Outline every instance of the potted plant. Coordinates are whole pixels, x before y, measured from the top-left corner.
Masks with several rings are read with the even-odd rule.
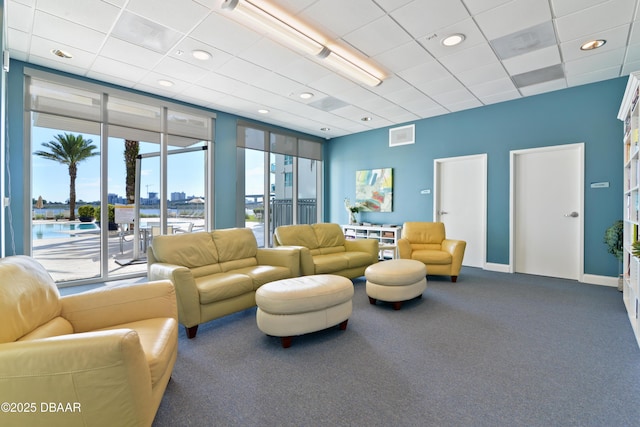
[[[115,221],[115,205],[111,204],[108,204],[108,228],[110,231],[114,231],[118,230],[118,225]],[[101,209],[102,208],[98,207],[95,210],[95,214],[98,219],[99,220],[95,222],[98,224],[100,223],[100,215]]]
[[[618,290],[622,290],[622,278],[621,269],[623,258],[623,238],[624,224],[622,220],[616,220],[611,226],[606,229],[604,237],[604,243],[607,245],[608,253],[614,255],[619,262],[619,273]]]
[[[94,219],[95,212],[95,208],[93,206],[89,205],[83,205],[78,208],[78,218],[80,222],[92,222]]]

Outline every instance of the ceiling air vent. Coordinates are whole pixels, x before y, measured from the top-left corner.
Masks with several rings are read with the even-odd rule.
[[[413,144],[415,143],[415,124],[394,128],[389,129],[389,146],[393,147],[402,145]]]

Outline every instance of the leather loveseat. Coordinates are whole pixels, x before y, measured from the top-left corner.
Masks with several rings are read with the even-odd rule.
[[[151,280],[168,279],[175,285],[177,296],[179,322],[185,326],[188,338],[196,337],[198,325],[229,314],[255,306],[255,291],[262,285],[272,281],[299,276],[299,250],[287,248],[258,248],[256,239],[252,231],[247,228],[217,229],[211,232],[198,232],[156,236],[147,250],[148,276]]]
[[[12,256],[0,260],[0,402],[5,402],[0,417],[0,426],[113,426],[151,426],[173,369],[178,349],[178,327],[175,291],[169,281],[128,285],[116,285],[62,297],[48,272],[34,259],[24,256]]]
[[[378,262],[379,247],[376,239],[356,239],[352,240],[346,239],[341,227],[337,224],[329,223],[318,223],[310,225],[306,224],[282,226],[277,227],[274,233],[274,246],[278,247],[283,246],[295,247],[300,249],[301,273],[305,275],[324,274],[335,274],[352,279],[363,275],[366,268],[370,265]]]

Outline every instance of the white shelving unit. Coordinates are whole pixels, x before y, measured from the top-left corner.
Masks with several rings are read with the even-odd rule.
[[[379,241],[380,253],[380,258],[397,258],[397,245],[398,241],[401,237],[401,233],[402,227],[389,227],[373,225],[369,226],[359,225],[343,225],[342,227],[346,238],[353,239],[363,238],[376,239]]]
[[[639,214],[640,156],[639,137],[640,117],[638,103],[640,92],[640,72],[635,72],[630,75],[618,116],[624,123],[624,135],[623,139],[624,149],[624,205],[623,218],[624,226],[623,285],[623,300],[637,341],[640,346],[640,326],[639,313],[640,291],[640,260],[631,254],[631,244],[639,239],[638,227],[639,223]]]

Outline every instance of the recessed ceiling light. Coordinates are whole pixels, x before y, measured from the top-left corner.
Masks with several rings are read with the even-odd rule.
[[[367,121],[371,121],[372,119],[372,117],[366,116],[364,117],[362,117],[361,120],[366,122]]]
[[[261,114],[268,114],[269,112],[269,110],[267,109],[260,109],[257,111]]]
[[[301,99],[309,99],[313,97],[315,95],[312,93],[308,92],[304,92],[299,95]]]
[[[166,87],[171,87],[175,84],[171,81],[163,79],[161,79],[157,81],[159,85]]]
[[[597,40],[592,40],[587,42],[582,45],[581,44],[580,50],[587,51],[589,50],[593,50],[603,46],[606,42],[607,41],[603,39],[599,39]]]
[[[73,56],[69,53],[65,51],[58,49],[53,49],[52,48],[51,53],[61,58],[68,59],[72,58]]]
[[[212,56],[209,52],[202,50],[193,50],[192,53],[193,57],[200,60],[209,60]]]
[[[320,130],[324,132],[326,132],[330,131],[330,128],[326,127],[322,127]]]
[[[453,34],[448,36],[444,38],[441,42],[444,46],[449,47],[455,46],[461,43],[465,40],[465,36],[463,34],[457,33],[459,34]]]

